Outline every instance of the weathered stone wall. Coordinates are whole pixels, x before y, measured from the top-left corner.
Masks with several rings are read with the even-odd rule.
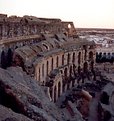
[[[8,17],[4,15],[1,15],[0,24],[0,39],[4,39],[16,37],[21,36],[34,35],[42,33],[42,34],[51,33],[60,33],[64,31],[66,34],[66,32],[68,33],[71,29],[70,36],[72,33],[73,31],[73,34],[75,29],[73,23],[71,22],[63,22],[59,19],[52,19],[38,18],[31,16],[26,16],[22,17],[12,16]],[[68,27],[69,23],[71,25],[69,29]]]
[[[65,91],[73,86],[74,86],[75,83],[79,83],[80,79],[81,81],[85,81],[81,79],[84,72],[92,71],[94,66],[95,58],[95,52],[94,43],[86,41],[87,40],[80,40],[76,35],[76,30],[74,26],[73,22],[64,22],[59,19],[38,18],[33,16],[25,16],[21,17],[13,16],[8,17],[5,15],[0,15],[1,16],[0,21],[0,66],[5,69],[11,65],[16,66],[21,66],[26,73],[30,75],[40,82],[41,85],[46,86],[49,77],[51,72],[56,69],[60,70],[59,71],[55,77],[55,79],[50,79],[53,81],[53,85],[50,87],[49,85],[49,91],[52,87],[53,88],[52,93],[57,95],[56,96],[55,98],[51,96],[52,100],[56,101],[59,96]],[[78,78],[73,82],[72,78],[77,77],[75,76],[79,76],[79,80]]]

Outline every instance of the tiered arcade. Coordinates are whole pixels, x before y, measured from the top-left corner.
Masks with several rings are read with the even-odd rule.
[[[92,81],[94,77],[93,75],[94,71],[95,57],[95,45],[93,41],[89,42],[86,40],[81,39],[77,37],[76,31],[72,22],[64,22],[59,19],[51,19],[39,18],[31,16],[18,17],[14,16],[10,17],[7,17],[7,15],[0,15],[1,16],[0,21],[0,47],[1,53],[0,51],[1,59],[0,57],[1,62],[0,64],[2,68],[6,68],[9,66],[21,66],[26,73],[30,75],[40,82],[40,85],[45,86],[47,89],[48,94],[51,100],[55,102],[57,101],[58,97],[67,90],[78,84],[79,85],[83,83],[87,80],[91,80]]]

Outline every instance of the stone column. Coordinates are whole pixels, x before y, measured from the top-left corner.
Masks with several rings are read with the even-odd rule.
[[[52,100],[54,103],[54,85],[52,88]]]
[[[58,98],[58,83],[54,86],[56,86],[56,102]]]
[[[69,87],[71,90],[72,86],[72,80],[70,83],[70,87]]]
[[[65,84],[65,91],[64,92],[68,91],[67,90],[67,84]]]
[[[74,85],[77,85],[77,79],[75,79],[75,81]]]
[[[52,100],[50,94],[50,88],[48,86],[47,88],[46,92],[47,90],[47,95],[48,95],[50,102]]]
[[[63,91],[62,87],[63,88],[62,78],[60,82],[61,83],[60,92],[60,96],[63,92],[62,89]]]

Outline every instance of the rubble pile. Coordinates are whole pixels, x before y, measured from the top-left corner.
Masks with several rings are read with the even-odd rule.
[[[107,77],[102,75],[99,71],[97,71],[95,72],[96,80],[90,81],[89,80],[81,85],[76,86],[73,88],[65,95],[64,96],[61,101],[62,102],[58,102],[60,103],[60,108],[64,109],[68,107],[69,103],[70,102],[76,106],[73,107],[79,111],[81,116],[83,119],[88,121],[89,116],[90,117],[89,115],[92,115],[90,114],[90,110],[93,110],[89,108],[91,107],[89,106],[93,107],[90,105],[93,105],[94,99],[97,100],[94,98],[99,98],[97,99],[98,103],[100,101],[99,97],[103,89],[106,85],[110,83],[110,81]],[[99,107],[97,106],[99,105],[95,104],[96,105],[96,109]],[[91,121],[90,119],[89,121]]]
[[[0,68],[0,113],[0,120],[3,121],[84,121],[82,116],[75,106],[75,104],[71,102],[69,102],[64,111],[55,104],[49,100],[49,99],[46,93],[45,92],[45,88],[47,87],[41,87],[37,81],[33,79],[28,75],[24,72],[23,73],[22,68],[18,67],[10,67],[5,70]],[[73,116],[70,116],[71,111],[72,109]]]
[[[56,120],[62,121],[61,114],[56,110],[58,110],[54,103],[49,101],[49,99],[42,89],[38,84],[38,82],[30,77],[30,76],[25,74],[25,72],[23,72],[21,68],[17,67],[11,67],[6,70],[0,68],[0,108],[1,106],[0,111],[4,113],[0,113],[0,120],[7,121],[9,119],[8,121],[17,121],[25,121],[26,118],[26,121],[31,121],[32,119],[35,121],[58,121]],[[4,112],[8,112],[7,114]],[[14,118],[12,119],[10,118]],[[19,117],[21,118],[18,118]]]

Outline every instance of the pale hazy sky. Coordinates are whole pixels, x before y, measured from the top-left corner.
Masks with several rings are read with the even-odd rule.
[[[89,27],[110,28],[114,28],[114,0],[0,0],[0,13],[4,13],[10,15],[15,15],[20,16],[27,15],[31,15],[39,17],[44,17],[49,18],[47,17],[55,18],[59,18],[63,20],[69,21],[73,21],[75,25],[75,27]]]

